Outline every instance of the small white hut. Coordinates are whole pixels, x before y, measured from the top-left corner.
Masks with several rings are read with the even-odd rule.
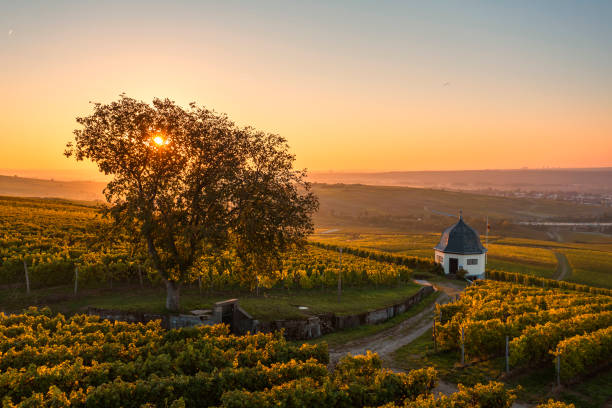
[[[478,233],[463,221],[462,213],[458,222],[444,231],[438,244],[435,248],[435,261],[443,266],[444,274],[453,274],[462,269],[468,272],[466,276],[469,279],[482,279],[485,277],[486,255],[487,249],[483,247]]]

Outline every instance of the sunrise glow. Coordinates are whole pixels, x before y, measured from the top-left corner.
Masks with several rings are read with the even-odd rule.
[[[612,36],[612,3],[598,2],[571,3],[537,2],[524,7],[510,2],[484,2],[475,13],[458,0],[441,5],[434,2],[350,2],[292,3],[271,1],[260,4],[245,2],[154,2],[143,7],[135,2],[71,2],[59,11],[54,3],[11,2],[0,7],[5,32],[0,38],[3,72],[0,78],[1,135],[0,168],[70,170],[76,166],[60,154],[76,125],[74,117],[91,111],[90,101],[108,103],[122,94],[150,103],[154,97],[169,98],[186,107],[192,101],[228,115],[233,122],[285,136],[297,159],[296,165],[314,171],[369,171],[612,166],[612,53],[607,52]],[[97,174],[95,165],[79,162],[77,166]]]

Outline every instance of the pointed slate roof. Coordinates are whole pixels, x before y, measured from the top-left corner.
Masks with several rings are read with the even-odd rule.
[[[462,215],[460,215],[459,221],[455,224],[444,231],[438,244],[434,249],[444,252],[458,254],[463,254],[467,255],[472,254],[484,254],[487,250],[482,245],[478,233],[463,221]]]

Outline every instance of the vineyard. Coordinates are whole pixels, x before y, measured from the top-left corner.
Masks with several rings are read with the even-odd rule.
[[[381,360],[374,354],[353,357],[349,355],[340,361],[332,374],[327,370],[328,356],[326,345],[293,345],[286,342],[280,333],[239,336],[229,335],[226,326],[210,326],[164,332],[156,322],[146,324],[113,323],[78,314],[70,318],[52,314],[47,310],[30,309],[23,314],[10,316],[0,315],[0,393],[4,407],[184,407],[207,406],[232,407],[377,407],[511,407],[515,394],[499,383],[479,384],[473,387],[460,387],[459,392],[435,400],[432,391],[438,381],[436,371],[431,368],[402,373],[381,369]],[[541,406],[563,407],[552,403]]]
[[[24,283],[24,264],[27,268],[32,287],[42,287],[69,283],[73,281],[75,267],[80,265],[80,277],[83,283],[116,280],[136,279],[137,270],[134,263],[138,260],[128,257],[129,251],[124,243],[116,242],[102,248],[100,244],[105,237],[100,235],[104,233],[103,225],[94,207],[66,201],[0,197],[0,284]]]
[[[76,267],[80,285],[99,285],[104,283],[149,281],[155,283],[160,279],[151,272],[142,256],[125,239],[117,238],[112,240],[99,236],[105,232],[106,223],[98,216],[94,207],[64,201],[14,198],[0,198],[0,284],[24,284],[26,267],[32,288],[74,283]],[[309,245],[306,249],[293,251],[284,257],[282,269],[260,278],[259,284],[266,287],[305,289],[336,286],[340,270],[344,284],[350,286],[367,286],[389,285],[408,281],[414,267],[433,268],[432,262],[406,256],[399,262],[382,253],[346,250],[341,260],[337,248],[324,248],[320,246]],[[192,280],[209,289],[248,288],[250,283],[238,279],[241,274],[233,272],[243,267],[231,251],[227,251],[217,256],[202,259],[192,273]]]
[[[457,301],[437,307],[436,316],[437,324],[435,334],[437,345],[443,350],[463,350],[466,359],[480,360],[504,355],[507,346],[509,370],[535,366],[557,367],[558,378],[561,382],[568,383],[608,363],[612,357],[612,297],[599,294],[529,286],[509,282],[481,281],[467,289]]]

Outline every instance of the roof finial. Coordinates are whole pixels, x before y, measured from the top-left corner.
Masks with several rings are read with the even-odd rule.
[[[459,213],[460,217],[460,219],[461,221],[463,217],[462,216],[462,209],[460,209]]]

